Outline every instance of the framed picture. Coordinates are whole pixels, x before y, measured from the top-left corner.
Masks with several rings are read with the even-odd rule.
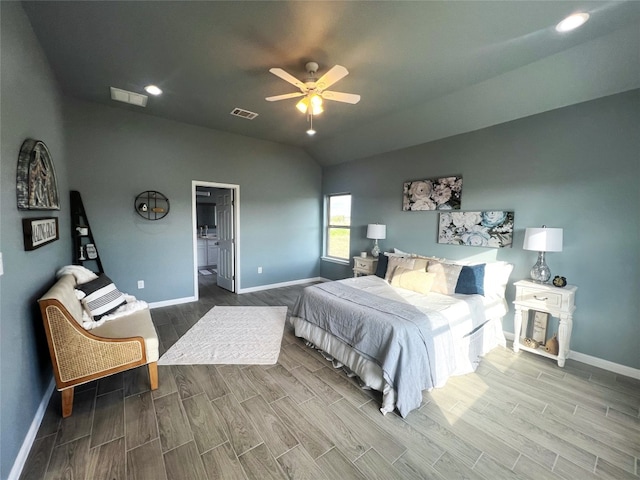
[[[24,245],[25,251],[30,251],[57,240],[59,239],[59,230],[57,217],[46,217],[44,218],[26,218],[22,220],[23,227]]]
[[[540,345],[544,346],[546,342],[547,330],[548,323],[550,315],[549,313],[532,310],[530,310],[529,315],[530,316],[532,329],[531,330],[531,338],[536,341],[540,343]]]
[[[514,212],[504,211],[479,211],[475,212],[444,212],[439,214],[438,243],[442,244],[474,246],[497,248],[512,247],[512,242],[514,219]]]
[[[462,183],[462,176],[452,176],[448,177],[436,178],[404,182],[403,189],[403,211],[446,210],[459,210],[461,207]]]

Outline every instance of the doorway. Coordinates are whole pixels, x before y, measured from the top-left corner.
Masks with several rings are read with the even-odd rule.
[[[216,285],[232,292],[237,292],[239,281],[239,189],[239,185],[200,181],[192,181],[192,214],[194,285],[194,297],[198,300],[202,275],[206,276],[206,280],[210,285],[214,279]]]

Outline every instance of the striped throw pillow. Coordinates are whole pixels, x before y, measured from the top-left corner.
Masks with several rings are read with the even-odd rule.
[[[126,303],[124,296],[117,288],[110,278],[103,274],[100,274],[97,279],[91,281],[86,283],[77,285],[76,289],[86,294],[81,300],[84,307],[89,314],[94,320],[98,320],[103,316],[115,311],[117,308]]]

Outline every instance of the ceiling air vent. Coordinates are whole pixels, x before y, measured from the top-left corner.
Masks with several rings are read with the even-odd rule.
[[[257,117],[258,113],[251,112],[240,108],[234,108],[231,113],[231,116],[232,115],[251,120]]]
[[[114,100],[138,106],[146,107],[148,96],[128,91],[112,87],[110,87],[111,94],[111,98]]]

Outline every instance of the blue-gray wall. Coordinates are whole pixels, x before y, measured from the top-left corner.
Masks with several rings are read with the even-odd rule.
[[[7,479],[52,377],[50,358],[36,300],[53,283],[55,270],[72,262],[70,234],[69,189],[80,190],[106,271],[122,289],[152,303],[193,296],[191,180],[212,181],[240,185],[241,289],[319,276],[321,233],[321,169],[315,161],[299,149],[181,124],[125,110],[77,102],[63,97],[19,2],[1,2],[1,143],[0,248],[4,261],[4,275],[0,277],[0,478]],[[62,210],[54,212],[23,212],[16,209],[16,172],[18,153],[23,140],[30,137],[43,140],[50,149],[56,169]],[[59,218],[60,240],[31,252],[24,252],[21,218],[52,215]],[[159,190],[171,199],[171,212],[165,219],[153,222],[144,220],[133,211],[134,196],[145,190]],[[145,290],[136,290],[137,279],[145,279]],[[257,275],[257,266],[263,266],[263,274]]]
[[[300,149],[170,121],[122,109],[68,100],[65,111],[70,188],[80,191],[105,271],[122,290],[149,302],[167,301],[193,296],[193,272],[192,180],[240,185],[240,289],[319,276],[321,197],[321,170],[317,163]],[[157,190],[169,198],[171,207],[168,215],[159,221],[146,221],[135,212],[133,206],[136,195],[147,190]],[[145,280],[145,290],[137,290],[136,280]],[[257,274],[257,266],[263,266],[263,274]],[[229,121],[242,121],[230,116]]]
[[[511,281],[527,278],[538,254],[522,250],[524,228],[544,225],[564,228],[564,251],[546,255],[552,274],[561,274],[578,287],[571,349],[575,351],[635,368],[640,368],[640,350],[636,344],[640,335],[640,295],[640,188],[640,91],[636,90],[541,114],[474,132],[324,169],[323,193],[352,192],[352,254],[371,249],[371,241],[365,238],[366,224],[377,222],[387,224],[387,237],[380,246],[453,259],[504,260],[516,264]],[[434,212],[401,212],[403,181],[463,174],[462,210],[515,210],[514,248],[496,249],[442,245],[437,244],[438,213]],[[322,262],[322,277],[337,278],[351,275],[349,267]],[[511,313],[505,320],[504,329],[513,332]],[[511,285],[507,291],[508,301],[514,300],[514,290]]]
[[[7,478],[52,376],[49,357],[36,300],[52,282],[55,269],[71,262],[68,190],[80,189],[106,269],[122,289],[151,302],[180,298],[192,295],[191,180],[240,184],[241,197],[241,288],[245,288],[318,276],[337,278],[350,275],[348,267],[320,262],[321,193],[352,191],[354,226],[352,253],[371,248],[363,230],[370,221],[387,223],[389,237],[381,245],[452,258],[503,259],[516,263],[513,279],[525,278],[536,254],[520,249],[524,227],[544,224],[565,228],[565,251],[548,255],[551,268],[579,286],[573,350],[640,369],[638,348],[639,224],[639,95],[637,91],[578,105],[475,132],[320,171],[314,161],[298,149],[158,119],[137,112],[64,100],[19,3],[0,2],[1,32],[0,242],[5,272],[0,281],[0,478]],[[401,212],[401,188],[404,180],[460,173],[464,175],[463,209],[513,209],[516,213],[515,248],[496,250],[436,245],[437,215],[431,212]],[[16,209],[15,184],[18,148],[28,136],[41,139],[49,146],[57,172],[62,208],[59,212],[61,239],[29,253],[23,250],[21,218],[49,215],[49,212],[21,212]],[[150,189],[159,190],[171,198],[171,213],[163,221],[147,222],[132,211],[135,194]],[[145,279],[146,290],[136,290],[135,280]],[[264,268],[262,276],[256,273],[257,265]],[[511,330],[510,316],[504,326]]]
[[[53,281],[53,275],[59,267],[71,262],[71,243],[69,238],[68,172],[63,131],[62,102],[55,80],[19,2],[0,2],[1,29],[0,52],[1,89],[0,118],[1,129],[0,150],[1,192],[0,197],[0,247],[4,262],[4,274],[0,279],[0,478],[7,478],[36,411],[52,378],[51,365],[41,320],[36,300]],[[27,137],[42,140],[49,148],[57,174],[62,209],[58,211],[18,211],[16,204],[16,175],[18,154],[22,143]],[[24,251],[21,222],[24,217],[58,216],[61,239],[30,252]]]

